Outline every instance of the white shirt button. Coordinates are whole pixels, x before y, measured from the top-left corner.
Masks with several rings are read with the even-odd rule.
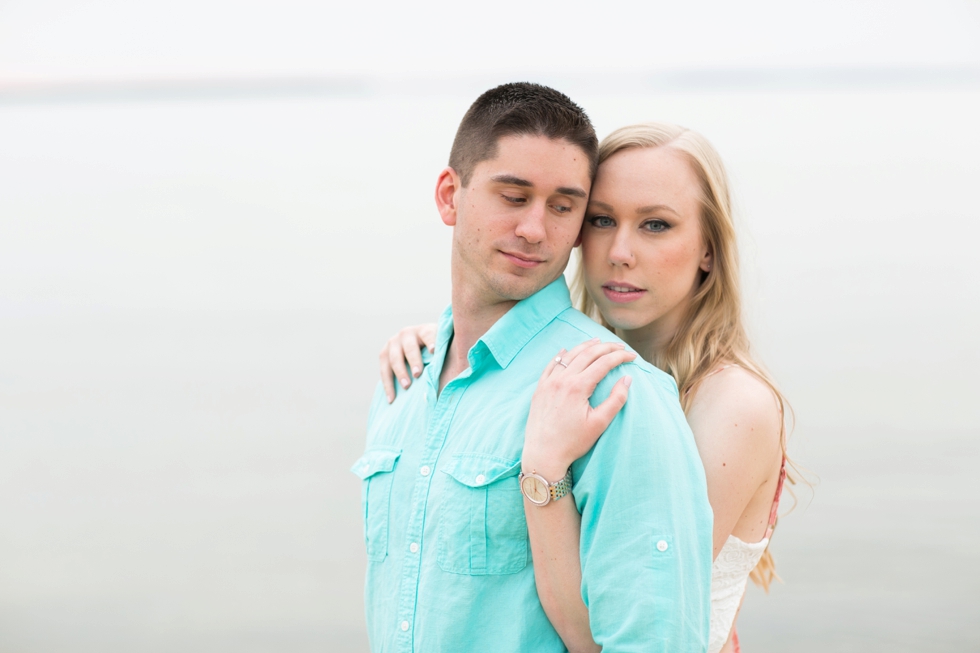
[[[661,540],[657,543],[656,548],[661,552],[665,552],[668,548],[668,544],[665,540]]]
[[[478,484],[483,484],[485,480],[485,476],[483,474],[479,474],[474,481]]]
[[[409,627],[409,622],[407,621],[402,621],[400,625],[401,630],[404,631],[408,631]]]
[[[420,470],[421,475],[423,476],[427,476],[430,474],[431,470],[429,466],[422,466]]]
[[[409,548],[412,553],[416,553],[419,549],[419,545],[417,543],[413,542],[414,543],[411,543]]]

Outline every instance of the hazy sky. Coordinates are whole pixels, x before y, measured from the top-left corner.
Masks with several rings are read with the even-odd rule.
[[[980,66],[980,0],[929,2],[851,0],[795,3],[765,1],[739,2],[547,2],[501,0],[491,3],[432,0],[423,3],[387,2],[180,0],[141,2],[129,0],[0,0],[0,83],[232,76],[335,75],[437,76],[444,73],[624,72],[706,67],[911,66]]]

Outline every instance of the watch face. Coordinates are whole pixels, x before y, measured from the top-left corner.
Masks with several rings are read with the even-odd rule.
[[[531,475],[526,475],[521,483],[522,491],[527,498],[533,503],[540,505],[547,503],[550,496],[549,490],[546,483],[539,477]]]

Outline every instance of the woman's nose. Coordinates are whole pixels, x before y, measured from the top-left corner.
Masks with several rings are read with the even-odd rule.
[[[609,253],[609,262],[614,265],[623,265],[629,267],[633,266],[635,262],[632,245],[628,234],[624,229],[615,234]]]

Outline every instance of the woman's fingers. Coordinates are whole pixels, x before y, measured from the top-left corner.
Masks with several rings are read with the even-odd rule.
[[[393,373],[389,359],[388,354],[390,346],[390,341],[379,353],[379,360],[380,374],[383,387],[388,403],[394,402],[395,394],[393,377]]]
[[[559,364],[558,361],[561,360],[564,362],[564,358],[567,354],[566,349],[561,349],[556,356],[550,360],[539,378],[539,384],[550,375]]]
[[[380,370],[383,388],[389,403],[393,402],[396,396],[394,381],[404,388],[411,386],[412,376],[420,377],[424,365],[422,359],[421,346],[429,347],[430,353],[434,351],[438,328],[433,322],[416,326],[406,327],[388,341],[379,354]],[[407,372],[407,367],[411,367],[411,375]]]
[[[394,375],[402,388],[408,388],[411,384],[411,379],[407,371],[405,351],[402,346],[400,337],[397,336],[389,340],[388,353],[388,360]]]
[[[590,368],[598,360],[612,353],[625,352],[625,345],[620,342],[602,342],[597,338],[581,343],[565,354],[564,350],[557,355],[561,360],[560,364],[553,360],[546,368],[543,376],[547,376],[556,368],[555,364],[560,365],[573,374],[579,374]],[[636,354],[632,352],[626,352],[626,357],[614,364],[608,366],[607,372],[617,365],[635,358]],[[605,374],[601,374],[595,382],[597,384]]]
[[[438,331],[438,326],[434,323],[430,323],[421,326],[419,332],[419,339],[424,345],[428,347],[430,353],[434,353]]]
[[[601,382],[606,376],[610,372],[621,364],[635,360],[637,356],[635,352],[622,349],[618,349],[604,354],[595,359],[587,368],[580,373],[582,379],[594,386]]]
[[[423,366],[420,346],[422,344],[418,335],[415,331],[409,330],[403,330],[400,334],[400,345],[404,353],[405,360],[411,369],[411,375],[416,378],[420,376]]]
[[[600,341],[597,337],[578,344],[571,350],[561,356],[563,362],[566,366],[571,364],[582,352],[595,345],[600,344]]]
[[[628,397],[628,389],[632,381],[631,376],[624,376],[615,384],[608,398],[593,409],[591,414],[593,419],[595,420],[594,425],[600,433],[605,431],[618,413],[622,409],[626,402]]]
[[[591,365],[596,360],[602,356],[613,352],[625,350],[625,344],[617,342],[601,342],[592,345],[581,351],[573,360],[569,362],[569,370],[578,373],[583,371]]]
[[[636,358],[635,352],[620,350],[616,350],[605,354],[594,361],[589,367],[575,374],[576,392],[589,397],[593,395],[598,384],[615,368],[624,363],[630,362]]]

